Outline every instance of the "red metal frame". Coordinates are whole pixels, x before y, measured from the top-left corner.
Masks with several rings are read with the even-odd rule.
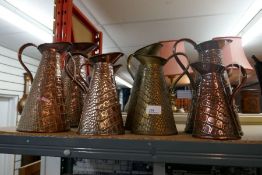
[[[73,30],[72,23],[72,15],[75,15],[85,26],[85,27],[93,33],[93,42],[98,44],[98,49],[93,53],[97,54],[101,54],[102,52],[102,32],[99,31],[78,8],[74,5],[72,0],[56,0],[55,2],[56,6],[55,11],[54,36],[53,42],[74,42]]]

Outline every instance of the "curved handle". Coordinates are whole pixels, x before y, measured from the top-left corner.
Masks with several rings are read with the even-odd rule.
[[[188,38],[184,38],[177,40],[178,41],[174,44],[173,48],[173,52],[176,53],[176,51],[178,44],[179,43],[183,41],[187,42],[191,44],[192,44],[195,49],[197,48],[197,43],[192,40]]]
[[[131,62],[130,62],[133,57],[134,59],[134,54],[130,54],[127,60],[127,69],[133,80],[135,79],[135,75],[132,73],[131,68]]]
[[[241,70],[242,78],[240,82],[237,87],[235,87],[230,97],[230,105],[233,106],[233,100],[236,94],[240,89],[246,81],[247,79],[247,74],[245,70],[241,65],[237,64],[231,64],[227,66],[226,66],[225,70],[226,70],[232,67],[235,67]]]
[[[190,83],[192,87],[192,89],[196,89],[196,85],[192,77],[188,71],[189,67],[189,65],[187,65],[187,67],[184,66],[182,62],[181,62],[179,57],[178,56],[180,55],[186,57],[188,60],[188,56],[184,53],[180,52],[176,52],[178,53],[175,53],[167,59],[171,59],[173,56],[174,58],[183,71],[184,71],[182,75],[181,73],[182,76],[180,77],[181,79],[183,75],[186,74],[190,81]]]
[[[36,45],[32,43],[27,43],[23,45],[19,48],[18,55],[18,60],[22,66],[26,71],[28,74],[30,78],[31,82],[33,82],[33,77],[31,72],[27,67],[22,60],[22,56],[24,49],[30,46],[36,47],[37,49],[37,45]]]
[[[75,77],[77,77],[76,74],[76,67],[75,63],[74,56],[80,55],[87,59],[87,57],[82,54],[76,53],[71,54],[69,53],[66,58],[65,63],[65,71],[71,79],[74,82],[80,87],[83,92],[87,93],[88,91],[89,84],[87,83],[81,75],[81,74],[79,75],[80,79],[80,80]],[[72,59],[73,68],[73,72],[70,70],[69,65],[69,60]],[[85,63],[80,66],[80,69],[82,69],[83,65],[87,64]]]

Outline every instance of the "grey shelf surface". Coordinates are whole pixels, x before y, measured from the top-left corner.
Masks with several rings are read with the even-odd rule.
[[[79,136],[73,131],[62,133],[40,134],[42,133],[24,133],[16,132],[14,128],[0,128],[0,153],[17,154],[22,154],[48,156],[59,157],[74,157],[94,159],[134,160],[139,161],[162,162],[170,163],[191,164],[216,165],[231,166],[262,167],[262,135],[253,134],[247,135],[240,140],[228,141],[217,141],[193,138],[189,135],[181,133],[179,135],[169,136],[148,136],[128,134],[115,136]]]

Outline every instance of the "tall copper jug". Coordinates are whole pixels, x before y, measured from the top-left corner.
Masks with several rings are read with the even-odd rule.
[[[169,94],[167,86],[164,78],[163,71],[163,67],[168,60],[157,56],[148,55],[134,54],[133,56],[144,66],[142,70],[140,84],[137,96],[135,108],[132,120],[131,128],[131,132],[136,134],[153,135],[168,135],[177,134],[177,131],[171,105],[169,98]]]
[[[83,93],[79,86],[76,85],[70,78],[66,73],[64,70],[62,78],[64,82],[64,94],[66,94],[65,98],[66,114],[70,121],[70,126],[72,127],[76,127],[78,126],[82,110],[83,102]],[[84,42],[82,43],[72,43],[72,45],[69,51],[70,54],[72,55],[73,59],[69,59],[67,63],[66,63],[68,67],[71,71],[75,71],[75,76],[80,76],[80,73],[82,77],[87,78],[88,72],[87,74],[87,69],[81,69],[81,65],[85,63],[89,52],[93,51],[97,46],[97,45],[93,43],[88,43]]]
[[[83,109],[78,129],[78,133],[82,135],[105,135],[120,134],[124,134],[124,129],[120,105],[118,100],[116,84],[114,77],[114,72],[113,65],[123,54],[118,52],[116,53],[110,53],[99,55],[94,56],[89,58],[93,71],[90,82],[82,83],[79,79],[75,78],[73,80],[85,91],[86,95],[84,102]],[[74,76],[68,71],[69,75],[74,78]],[[85,85],[89,84],[89,86]]]
[[[130,96],[128,102],[127,112],[127,116],[125,124],[125,129],[127,130],[131,130],[132,121],[133,115],[134,117],[136,103],[139,90],[141,82],[143,71],[145,65],[140,63],[138,69],[135,76],[131,70],[131,60],[134,56],[135,55],[139,54],[146,55],[155,55],[155,56],[159,55],[160,50],[163,45],[160,43],[155,43],[150,45],[149,45],[142,48],[138,50],[133,54],[130,55],[127,60],[127,69],[134,81]],[[150,57],[146,57],[149,59],[150,59]]]
[[[61,78],[62,73],[61,64],[61,59],[67,52],[71,44],[66,42],[62,43],[54,43],[42,44],[37,47],[35,44],[29,43],[22,46],[19,50],[18,59],[21,64],[30,76],[30,78],[33,83],[26,103],[23,110],[17,129],[18,131],[31,132],[57,132],[66,131],[70,129],[69,122],[66,117],[65,108],[63,89],[63,82]],[[32,46],[37,48],[41,53],[42,57],[33,82],[33,77],[30,71],[25,65],[22,60],[22,54],[24,49],[28,47],[28,46]]]
[[[193,136],[202,138],[221,139],[237,139],[241,138],[242,132],[238,116],[235,109],[234,102],[234,97],[235,95],[246,80],[246,74],[245,70],[241,66],[233,64],[226,67],[222,65],[222,57],[221,49],[227,44],[231,41],[222,39],[217,41],[212,40],[201,43],[197,45],[195,42],[189,39],[182,39],[179,41],[187,41],[191,43],[199,53],[199,58],[196,62],[191,64],[195,71],[199,73],[198,80],[194,89],[195,93],[194,100],[193,99],[194,104],[193,108],[191,118],[188,118],[188,128],[192,129]],[[242,78],[243,76],[241,83],[236,87],[232,93],[231,93],[227,83],[224,75],[226,70],[232,66],[235,67],[241,68]]]

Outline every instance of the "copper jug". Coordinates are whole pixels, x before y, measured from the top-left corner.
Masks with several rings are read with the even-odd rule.
[[[32,83],[30,77],[28,73],[26,73],[28,72],[24,73],[24,89],[22,98],[20,99],[17,105],[17,109],[19,114],[21,115],[27,99],[29,94],[31,83]]]
[[[66,114],[70,121],[70,126],[72,127],[76,127],[78,126],[82,110],[83,102],[83,93],[80,88],[80,87],[75,84],[66,73],[64,70],[62,78],[64,82],[64,94],[66,94],[65,98]],[[85,63],[89,52],[93,51],[97,46],[97,45],[93,43],[88,43],[84,42],[82,43],[72,43],[72,45],[69,51],[70,54],[72,55],[73,59],[69,59],[67,63],[66,63],[68,67],[71,71],[75,71],[75,76],[80,76],[80,73],[82,77],[87,78],[88,72],[87,74],[87,69],[81,69],[81,65]]]
[[[157,56],[136,54],[132,54],[143,66],[139,88],[137,96],[135,108],[134,113],[132,117],[131,132],[136,134],[153,135],[168,135],[177,134],[177,131],[171,105],[169,98],[169,94],[167,86],[165,80],[163,72],[163,67],[167,62],[168,60]]]
[[[17,129],[17,131],[32,132],[57,132],[66,131],[70,129],[69,122],[66,117],[65,108],[63,89],[63,82],[61,78],[62,73],[61,64],[61,59],[67,52],[71,44],[65,42],[63,43],[52,43],[42,44],[37,47],[35,44],[29,43],[22,46],[19,50],[18,55],[18,59],[21,64],[29,75],[32,82],[32,86],[26,103],[23,110]],[[35,76],[34,81],[31,73],[25,65],[22,60],[22,54],[24,49],[28,47],[28,46],[32,46],[37,48],[41,52],[42,56],[40,63]]]
[[[115,53],[110,53],[99,55],[94,56],[89,58],[93,71],[90,82],[84,83],[81,82],[80,79],[74,78],[73,80],[85,91],[86,95],[84,101],[83,109],[80,120],[78,130],[78,134],[85,135],[105,135],[120,134],[124,134],[124,130],[122,117],[120,105],[118,100],[116,84],[114,77],[114,73],[113,64],[124,54],[117,52]],[[72,73],[68,70],[68,74],[72,74],[69,76],[73,77]],[[117,68],[120,66],[116,66],[116,70]],[[85,85],[89,84],[89,86]]]
[[[131,130],[132,121],[133,115],[134,117],[136,103],[139,89],[140,87],[143,71],[145,65],[140,63],[137,71],[135,75],[132,73],[131,68],[131,60],[136,54],[149,55],[155,55],[155,56],[159,55],[160,50],[163,45],[160,43],[155,43],[150,45],[149,45],[142,48],[138,50],[133,54],[130,55],[127,60],[127,69],[134,81],[130,96],[128,102],[127,112],[127,116],[125,124],[125,129],[127,130]],[[150,59],[150,57],[146,57],[149,59]]]
[[[246,73],[242,66],[237,65],[233,64],[226,67],[222,65],[222,56],[221,49],[227,44],[231,41],[222,39],[217,41],[212,40],[201,43],[197,45],[195,42],[189,39],[182,39],[179,41],[187,41],[191,43],[199,53],[199,58],[196,62],[191,64],[195,71],[199,73],[198,81],[194,90],[196,92],[195,95],[193,110],[192,109],[193,116],[188,123],[192,129],[193,136],[202,138],[221,139],[237,139],[241,138],[242,132],[238,116],[235,109],[234,104],[234,97],[235,95],[246,80]],[[235,67],[241,68],[242,77],[241,83],[236,87],[232,93],[230,91],[224,75],[226,70],[232,66]]]

